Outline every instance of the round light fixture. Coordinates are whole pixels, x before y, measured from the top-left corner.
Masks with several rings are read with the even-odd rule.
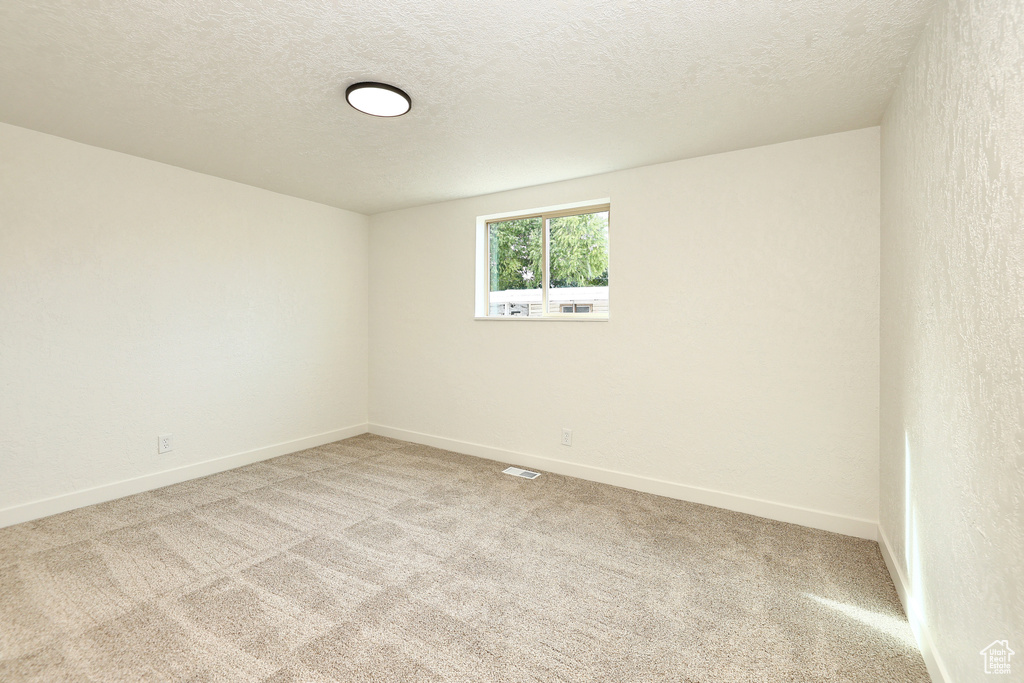
[[[374,82],[361,82],[349,86],[346,90],[346,99],[352,107],[364,113],[381,117],[393,117],[403,115],[411,109],[411,100],[407,94],[399,88],[386,84]]]

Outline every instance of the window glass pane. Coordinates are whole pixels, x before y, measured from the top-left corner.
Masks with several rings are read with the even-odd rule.
[[[489,257],[489,278],[488,315],[528,316],[542,314],[542,286],[543,220],[539,217],[494,222],[488,225]]]
[[[587,313],[608,314],[608,211],[569,216],[548,219],[550,281],[548,296],[550,313]]]

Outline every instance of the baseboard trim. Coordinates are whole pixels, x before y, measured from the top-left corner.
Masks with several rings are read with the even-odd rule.
[[[919,612],[909,584],[899,564],[894,561],[892,550],[883,527],[879,524],[878,531],[878,541],[882,556],[891,577],[920,649],[928,671],[933,683],[952,683],[953,679],[948,673],[934,644],[927,626]]]
[[[364,423],[298,439],[171,469],[6,508],[0,510],[0,528],[83,507],[217,473],[245,465],[366,433],[369,426]]]
[[[488,459],[631,489],[686,501],[699,503],[809,527],[876,541],[877,522],[717,491],[602,468],[517,452],[371,423],[368,428],[371,433],[444,449]]]

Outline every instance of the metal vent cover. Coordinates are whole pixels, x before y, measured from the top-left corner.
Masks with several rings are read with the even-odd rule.
[[[540,473],[522,469],[515,467],[509,467],[502,471],[504,473],[523,478],[530,479],[534,479],[540,476]]]

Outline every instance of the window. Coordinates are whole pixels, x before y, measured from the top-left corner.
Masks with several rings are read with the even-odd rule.
[[[609,310],[609,204],[593,202],[582,205],[557,207],[516,214],[482,217],[478,221],[477,317],[510,318],[607,319]]]

